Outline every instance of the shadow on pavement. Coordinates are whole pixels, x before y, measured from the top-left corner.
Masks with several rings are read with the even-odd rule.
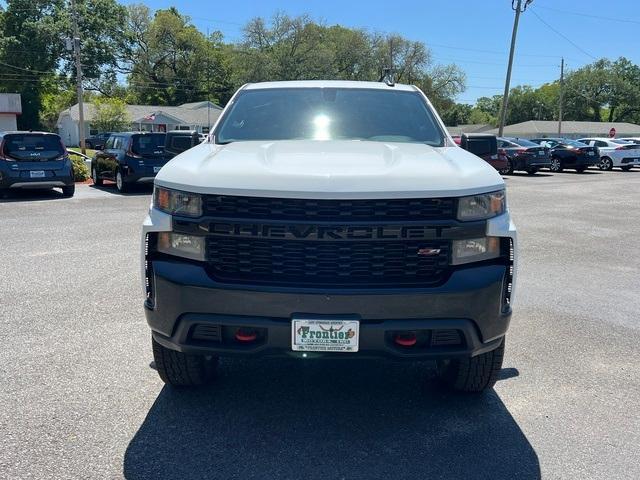
[[[41,201],[60,200],[65,199],[60,189],[12,189],[0,195],[0,203],[18,202],[25,201]]]
[[[126,193],[122,193],[117,190],[115,182],[105,181],[104,180],[104,184],[100,186],[93,184],[90,185],[91,188],[102,191],[107,192],[111,194],[122,196],[135,196],[148,195],[152,193],[153,189],[153,184],[147,184],[131,185]]]
[[[213,387],[198,391],[180,390],[164,387],[127,449],[124,461],[124,476],[130,480],[157,478],[203,479],[301,479],[425,479],[446,478],[539,479],[540,471],[537,455],[495,391],[477,396],[464,396],[444,392],[434,380],[431,364],[415,364],[350,361],[274,360],[257,361],[229,360],[222,363],[220,376]]]
[[[548,172],[539,171],[532,175],[529,174],[525,172],[515,171],[515,172],[505,175],[503,175],[503,179],[505,176],[506,178],[511,177],[521,177],[534,178],[551,177],[555,174]]]

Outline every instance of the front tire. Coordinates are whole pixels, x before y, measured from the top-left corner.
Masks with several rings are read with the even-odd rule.
[[[605,171],[609,171],[613,169],[613,162],[611,158],[607,157],[602,157],[597,167],[601,170]]]
[[[561,173],[563,169],[562,164],[560,158],[554,156],[551,160],[550,170],[555,173]]]
[[[584,173],[586,171],[586,167],[578,167],[577,169],[576,167],[576,172],[582,174],[580,173]]]
[[[526,170],[529,175],[534,175],[538,172],[538,168],[530,168]]]
[[[209,357],[202,355],[191,355],[169,349],[159,344],[156,340],[152,338],[152,344],[153,354],[157,372],[162,380],[165,384],[177,387],[193,387],[205,385],[211,382],[215,376],[218,362],[218,357]]]
[[[472,393],[480,393],[492,388],[495,384],[497,380],[502,367],[505,347],[505,340],[503,339],[499,347],[492,351],[469,358],[453,359],[445,361],[438,361],[438,375],[447,387],[459,392]]]
[[[62,188],[62,193],[64,197],[69,198],[73,197],[75,193],[75,184],[63,187]]]

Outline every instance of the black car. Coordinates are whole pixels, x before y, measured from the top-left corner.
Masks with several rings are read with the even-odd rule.
[[[165,151],[168,157],[172,158],[201,143],[200,135],[197,131],[191,130],[174,130],[166,133],[165,144]]]
[[[504,151],[508,160],[508,167],[500,171],[501,174],[511,174],[514,170],[525,171],[531,175],[535,174],[541,168],[549,168],[551,165],[550,149],[528,140],[519,138],[502,137],[498,139],[498,147]]]
[[[115,181],[118,191],[125,192],[134,184],[153,183],[155,177],[163,165],[171,158],[165,151],[165,133],[131,132],[129,133],[115,133],[110,136],[105,146],[104,150],[96,152],[91,163],[91,173],[94,184],[101,185],[105,179]]]
[[[531,141],[550,149],[551,159],[551,164],[549,168],[553,172],[562,172],[564,168],[574,169],[579,173],[583,172],[590,166],[599,164],[599,152],[597,147],[592,147],[580,142],[564,138],[536,138]]]
[[[101,133],[90,137],[85,139],[85,144],[86,148],[101,150],[103,149],[108,139],[112,135],[111,131],[106,133]]]
[[[72,197],[75,192],[75,182],[72,164],[67,151],[60,137],[56,134],[41,132],[18,132],[0,132],[0,194],[4,195],[11,189],[42,189],[61,188],[64,197]]]

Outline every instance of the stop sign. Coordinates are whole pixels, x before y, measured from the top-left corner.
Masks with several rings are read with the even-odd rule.
[[[609,136],[610,138],[614,138],[616,134],[616,130],[615,128],[611,128],[609,132]]]

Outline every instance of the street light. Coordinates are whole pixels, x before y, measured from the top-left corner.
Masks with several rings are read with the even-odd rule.
[[[509,60],[505,84],[499,127],[499,136],[503,135],[504,126],[506,118],[508,103],[508,99],[510,84],[513,60],[515,48],[515,44],[520,14],[524,12],[533,0],[525,0],[523,5],[523,0],[512,0],[512,8],[515,12],[515,16],[510,49]]]

